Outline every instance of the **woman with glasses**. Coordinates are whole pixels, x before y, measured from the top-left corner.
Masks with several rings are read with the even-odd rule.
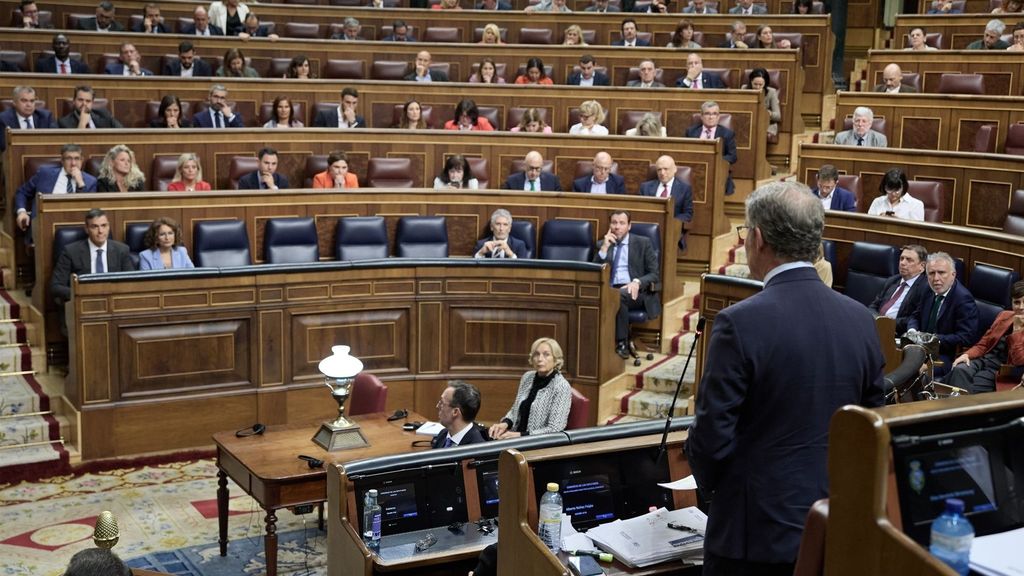
[[[580,121],[571,127],[569,133],[572,135],[595,135],[602,136],[610,134],[608,129],[601,124],[605,118],[605,113],[603,108],[600,103],[595,100],[583,101],[579,108],[579,114]]]

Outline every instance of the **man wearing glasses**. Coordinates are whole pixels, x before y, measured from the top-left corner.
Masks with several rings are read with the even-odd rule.
[[[485,440],[479,428],[474,423],[475,417],[479,410],[481,401],[480,394],[476,387],[462,380],[450,380],[436,405],[438,412],[438,421],[445,429],[439,432],[431,441],[431,448],[445,448],[485,442]]]
[[[524,157],[524,171],[510,174],[507,179],[502,185],[502,189],[532,191],[562,191],[558,178],[553,174],[543,171],[544,163],[544,157],[537,151],[531,151]]]

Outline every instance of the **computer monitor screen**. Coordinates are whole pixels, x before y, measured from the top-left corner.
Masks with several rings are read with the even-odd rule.
[[[606,474],[594,474],[590,475],[572,476],[563,480],[561,490],[563,501],[563,511],[571,516],[574,526],[591,526],[610,521],[616,519],[615,506],[609,478]]]
[[[499,508],[499,492],[497,460],[489,463],[483,464],[477,467],[477,480],[481,517],[488,518],[497,517]]]
[[[945,500],[949,498],[958,498],[965,503],[965,515],[969,517],[979,513],[995,511],[998,507],[994,486],[989,452],[984,446],[974,445],[949,450],[935,451],[918,455],[907,462],[908,485],[911,489],[906,496],[911,510],[911,519],[916,524],[926,524],[943,512]]]
[[[381,507],[382,523],[393,523],[401,519],[415,518],[420,514],[416,499],[416,488],[413,482],[385,486],[380,489],[378,495],[378,502]]]

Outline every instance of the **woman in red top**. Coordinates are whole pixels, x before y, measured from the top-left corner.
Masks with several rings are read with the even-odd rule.
[[[211,185],[202,179],[202,170],[199,158],[194,153],[186,153],[179,156],[176,171],[172,181],[168,186],[168,191],[182,191],[186,192],[201,191],[211,191]]]
[[[1002,365],[1007,363],[1017,367],[1024,366],[1024,281],[1017,281],[1011,288],[1012,311],[1000,311],[991,326],[978,342],[954,360],[952,369],[944,378],[945,384],[968,390],[971,394],[994,391],[996,378]]]
[[[349,168],[346,154],[340,151],[336,151],[329,154],[328,159],[328,169],[314,176],[312,187],[318,189],[355,189],[359,188],[357,176],[353,173],[349,172]]]
[[[495,129],[486,118],[480,117],[478,107],[472,99],[462,99],[456,106],[453,119],[446,122],[444,126],[445,130],[467,130],[492,131]]]
[[[553,85],[552,79],[546,75],[545,67],[541,59],[537,57],[531,57],[527,62],[525,73],[516,78],[515,84],[520,85],[526,84],[547,85]]]

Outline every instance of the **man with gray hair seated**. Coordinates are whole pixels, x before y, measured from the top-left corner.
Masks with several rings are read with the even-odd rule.
[[[835,138],[835,144],[842,145],[874,147],[887,147],[887,137],[883,134],[871,129],[874,118],[873,111],[867,107],[861,106],[854,109],[853,120],[853,128],[838,133]]]
[[[1005,25],[1001,20],[995,19],[991,19],[987,24],[982,38],[971,43],[966,46],[966,50],[1005,50],[1009,47],[1009,43],[1001,39],[1001,37],[1005,30]]]
[[[361,30],[361,24],[355,17],[346,17],[343,21],[343,30],[331,36],[331,39],[335,40],[352,41],[358,41],[365,40],[360,36]]]
[[[934,367],[934,376],[939,377],[948,373],[959,348],[966,348],[974,344],[978,337],[978,325],[979,313],[974,297],[963,284],[957,281],[955,263],[949,254],[942,252],[929,254],[925,271],[931,290],[922,300],[913,316],[908,321],[908,337],[917,332],[932,334],[939,340],[939,355],[942,365]]]
[[[490,216],[490,228],[493,235],[488,239],[482,239],[477,242],[473,258],[527,258],[527,248],[523,241],[510,235],[513,220],[509,211],[499,207]]]

